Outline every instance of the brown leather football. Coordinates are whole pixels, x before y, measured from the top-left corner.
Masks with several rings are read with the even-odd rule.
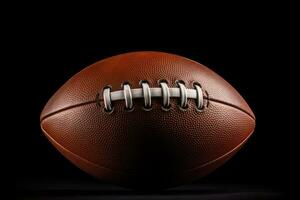
[[[218,75],[206,67],[192,60],[176,55],[158,52],[134,52],[114,56],[100,61],[86,68],[71,78],[54,94],[45,107],[41,114],[41,128],[48,139],[65,157],[82,170],[100,179],[130,187],[169,187],[189,182],[204,176],[221,165],[236,153],[251,135],[255,127],[255,116],[245,101],[233,87]]]

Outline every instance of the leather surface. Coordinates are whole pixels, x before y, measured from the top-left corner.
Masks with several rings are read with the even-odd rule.
[[[125,82],[129,82],[132,88],[136,88],[140,87],[139,82],[142,80],[148,80],[150,87],[158,87],[158,80],[164,79],[169,82],[168,87],[176,87],[175,80],[183,80],[188,88],[193,88],[192,82],[197,81],[201,84],[204,89],[208,92],[211,99],[216,99],[223,102],[234,105],[244,110],[254,117],[254,115],[246,102],[233,87],[218,75],[206,67],[196,62],[183,57],[171,54],[158,52],[133,52],[114,56],[100,61],[84,69],[74,76],[56,92],[46,105],[41,115],[41,118],[52,113],[65,108],[86,102],[94,101],[95,97],[98,92],[102,93],[103,87],[108,85],[112,86],[112,91],[121,90],[121,84]]]
[[[236,152],[252,133],[255,127],[255,120],[254,115],[244,99],[226,81],[203,65],[179,56],[157,52],[135,52],[112,57],[93,64],[74,76],[56,92],[46,105],[41,115],[41,126],[45,134],[56,148],[73,163],[88,173],[103,179],[127,185],[137,185],[142,182],[151,183],[155,182],[159,185],[169,186],[196,179],[210,172],[227,160]],[[179,99],[171,99],[171,108],[168,112],[161,109],[161,98],[152,98],[153,107],[151,111],[143,111],[143,99],[134,99],[134,110],[130,112],[124,110],[125,105],[124,101],[113,102],[114,110],[110,115],[103,110],[102,89],[107,85],[112,85],[112,91],[121,90],[121,84],[128,81],[132,88],[138,88],[140,80],[148,80],[150,87],[157,87],[160,79],[168,80],[168,87],[176,87],[175,80],[183,80],[188,88],[193,88],[192,81],[198,81],[209,95],[205,100],[205,108],[201,113],[196,110],[194,100],[188,99],[188,109],[184,111],[179,107]],[[100,101],[98,106],[95,100],[98,92],[100,92]]]

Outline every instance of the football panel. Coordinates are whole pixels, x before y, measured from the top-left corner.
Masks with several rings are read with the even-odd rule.
[[[56,149],[72,163],[79,168],[88,174],[93,176],[101,180],[110,182],[115,184],[119,184],[123,186],[137,188],[160,188],[171,187],[194,181],[208,174],[213,171],[217,168],[222,165],[238,152],[238,151],[246,142],[250,136],[247,138],[235,148],[229,152],[218,158],[201,166],[195,168],[181,173],[175,173],[171,174],[166,172],[158,172],[154,170],[150,172],[142,174],[128,173],[123,173],[109,169],[91,162],[73,153],[62,146],[58,143],[50,136],[43,130],[46,136]]]
[[[103,88],[108,85],[112,86],[112,91],[121,90],[121,84],[127,81],[131,84],[132,88],[140,88],[139,82],[142,80],[147,80],[151,87],[158,87],[157,81],[161,79],[167,79],[169,87],[176,87],[175,80],[183,80],[188,88],[193,88],[193,81],[199,82],[208,93],[210,98],[236,106],[244,110],[254,118],[254,115],[246,102],[233,87],[218,75],[206,67],[198,63],[183,57],[171,54],[158,52],[134,52],[111,57],[100,61],[86,68],[74,76],[63,85],[50,99],[44,109],[41,115],[41,119],[50,114],[62,109],[89,102],[95,101],[98,92],[101,99]]]
[[[183,112],[179,107],[177,102],[173,99],[171,110],[166,112],[162,110],[158,101],[153,103],[153,109],[147,112],[142,109],[142,101],[135,104],[135,109],[131,112],[124,111],[124,102],[116,102],[113,114],[109,114],[103,111],[103,107],[98,106],[94,103],[74,108],[57,113],[43,120],[41,124],[42,128],[56,141],[65,148],[69,150],[73,153],[98,165],[112,170],[126,172],[136,172],[143,169],[168,169],[168,171],[182,171],[195,168],[195,166],[200,166],[223,155],[236,147],[253,132],[255,125],[255,121],[247,114],[235,108],[216,102],[210,101],[209,105],[202,113],[196,110],[193,102],[189,100],[189,109]]]

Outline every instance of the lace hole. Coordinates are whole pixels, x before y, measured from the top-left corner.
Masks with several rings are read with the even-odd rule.
[[[175,80],[175,85],[179,87],[179,83],[183,84],[184,86],[185,84],[186,83],[182,80]]]
[[[196,107],[196,111],[200,113],[203,112],[204,112],[204,106],[200,109]]]
[[[127,112],[132,112],[134,110],[134,106],[131,107],[133,108],[128,108],[124,107],[124,110]]]
[[[146,80],[141,80],[140,79],[139,84],[141,87],[143,83],[145,83],[149,84],[150,83]]]
[[[185,111],[187,111],[189,107],[188,104],[187,105],[183,107],[179,105],[180,110]]]
[[[114,112],[114,109],[113,106],[111,110],[108,110],[104,108],[103,109],[105,113],[110,114]]]
[[[129,81],[125,81],[121,83],[121,88],[124,89],[124,85],[128,85],[131,86],[131,85]]]
[[[104,90],[108,88],[111,90],[112,90],[112,86],[111,85],[107,85],[103,87],[102,94]]]
[[[154,108],[152,106],[150,107],[146,107],[144,106],[141,108],[145,111],[150,111]]]
[[[170,111],[171,107],[171,105],[167,106],[161,106],[161,109],[165,111]]]
[[[168,84],[168,81],[165,79],[160,79],[156,82],[158,82],[158,85],[160,85],[160,83],[164,83]]]
[[[202,86],[199,82],[195,81],[192,82],[193,87],[195,87],[195,85],[200,86],[198,87],[202,88]]]

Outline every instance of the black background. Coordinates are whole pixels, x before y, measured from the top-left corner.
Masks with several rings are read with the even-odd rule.
[[[70,20],[51,19],[51,16],[37,20],[37,15],[30,16],[20,24],[20,32],[16,37],[19,43],[15,48],[19,56],[13,69],[18,75],[18,95],[23,100],[18,104],[27,105],[17,109],[22,120],[12,128],[18,133],[16,142],[18,167],[16,171],[17,192],[22,195],[32,183],[49,182],[53,181],[58,183],[62,180],[82,181],[98,184],[98,182],[75,167],[56,151],[43,135],[39,125],[39,115],[47,101],[60,86],[76,73],[85,67],[106,57],[127,52],[144,50],[161,51],[178,54],[197,61],[207,66],[220,75],[235,87],[246,100],[255,113],[257,120],[256,130],[251,138],[235,157],[219,169],[194,184],[222,184],[253,185],[282,192],[287,184],[289,175],[294,172],[287,165],[289,158],[287,151],[288,146],[285,142],[294,131],[289,128],[290,119],[285,112],[284,108],[288,100],[287,86],[291,72],[285,56],[286,44],[289,40],[278,31],[286,24],[279,24],[276,15],[272,17],[259,15],[255,17],[251,12],[244,14],[241,10],[239,15],[223,18],[200,20],[196,12],[193,17],[195,21],[184,20],[180,17],[173,19],[154,19],[150,17],[141,21],[135,20],[136,16],[124,19],[120,16],[116,19],[107,19],[103,16],[96,22],[81,21],[80,17]]]

